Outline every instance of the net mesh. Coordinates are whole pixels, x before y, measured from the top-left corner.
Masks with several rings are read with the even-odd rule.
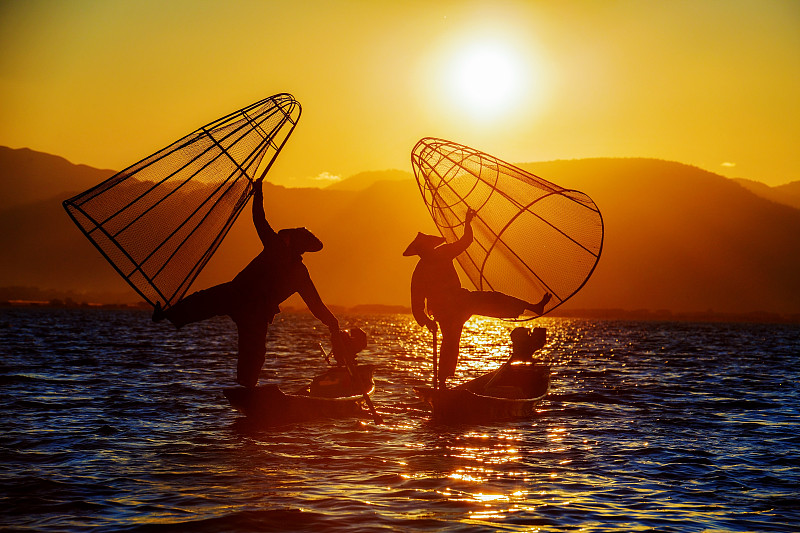
[[[128,283],[149,303],[161,302],[166,309],[180,299],[211,257],[252,194],[252,182],[267,172],[300,119],[301,106],[290,94],[281,93],[257,102],[208,124],[84,192],[64,201],[64,207],[81,230]]]
[[[477,212],[472,222],[474,240],[467,250],[456,259],[476,289],[499,291],[533,303],[538,302],[547,291],[554,296],[545,307],[545,313],[561,305],[584,285],[594,271],[602,250],[604,231],[602,216],[594,202],[583,192],[565,189],[487,154],[460,144],[440,139],[424,138],[418,142],[412,151],[412,165],[422,197],[442,236],[452,243],[463,234],[465,215],[470,208]]]

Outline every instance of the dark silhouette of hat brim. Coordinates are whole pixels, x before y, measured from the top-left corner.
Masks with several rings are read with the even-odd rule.
[[[430,235],[419,232],[415,238],[403,253],[403,256],[407,256],[420,255],[420,252],[428,251],[445,242],[445,238],[438,236]]]
[[[316,252],[322,250],[323,244],[314,234],[304,227],[298,228],[290,228],[282,229],[277,233],[287,236],[291,248],[301,253],[310,252]]]

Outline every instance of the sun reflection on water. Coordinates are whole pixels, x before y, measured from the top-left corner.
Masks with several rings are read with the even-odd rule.
[[[530,419],[492,424],[444,427],[432,424],[412,388],[431,381],[431,335],[408,315],[343,318],[343,326],[363,325],[371,341],[362,360],[377,363],[375,404],[387,423],[378,426],[369,420],[325,421],[275,429],[255,428],[235,417],[219,390],[236,369],[228,339],[236,336],[229,322],[215,321],[159,340],[141,332],[150,316],[133,314],[124,335],[93,314],[79,314],[54,333],[50,324],[6,315],[0,336],[25,332],[6,343],[8,402],[6,443],[19,443],[10,454],[15,498],[38,512],[21,514],[12,526],[58,529],[148,529],[252,531],[285,528],[319,532],[340,523],[366,531],[685,530],[689,527],[719,531],[791,530],[797,506],[792,430],[797,410],[786,384],[798,381],[795,360],[798,333],[783,337],[776,349],[763,347],[776,328],[725,326],[708,332],[708,326],[651,323],[636,325],[546,318],[519,324],[476,318],[468,324],[454,385],[501,365],[510,355],[509,333],[515,326],[548,327],[547,345],[536,355],[552,367],[552,390]],[[264,375],[298,387],[326,366],[315,343],[328,341],[312,316],[285,316],[269,329],[275,352]],[[39,339],[56,338],[49,353],[31,357],[33,328],[39,328]],[[70,356],[80,331],[95,339]],[[737,383],[737,398],[731,398],[731,383]]]
[[[396,463],[404,472],[401,476],[426,501],[438,501],[442,511],[466,507],[468,517],[461,522],[484,528],[493,528],[511,515],[528,514],[541,507],[555,508],[566,504],[567,497],[559,492],[558,485],[570,477],[568,473],[574,458],[568,455],[572,446],[569,428],[563,425],[553,425],[546,416],[551,406],[546,400],[531,420],[522,423],[444,429],[425,425],[407,428],[416,438],[405,443],[406,456]],[[474,317],[464,326],[458,367],[452,382],[454,386],[497,368],[511,356],[510,332],[516,327],[546,327],[548,332],[546,345],[534,355],[539,361],[554,365],[568,365],[573,359],[587,356],[574,327],[568,321],[544,318],[525,323],[516,323],[481,317]],[[410,372],[422,383],[429,383],[432,375],[431,357],[432,347],[430,333],[412,329],[414,337],[403,346]],[[555,375],[551,392],[559,386],[559,376]],[[399,361],[398,370],[407,363]]]
[[[584,344],[581,339],[587,332],[566,319],[542,319],[522,324],[477,317],[466,323],[461,345],[461,354],[453,386],[500,367],[511,354],[509,334],[516,327],[547,327],[547,344],[534,355],[553,367],[551,393],[532,418],[524,421],[481,426],[443,427],[431,425],[417,398],[409,389],[417,384],[429,384],[432,374],[432,338],[429,332],[415,325],[412,318],[393,317],[378,324],[369,333],[382,352],[368,353],[365,358],[383,356],[384,368],[376,374],[380,391],[398,384],[391,401],[377,401],[378,408],[392,423],[376,431],[369,421],[359,423],[359,439],[379,435],[396,441],[394,451],[381,459],[380,471],[394,470],[394,480],[387,478],[385,490],[409,504],[407,509],[399,511],[381,510],[403,520],[458,516],[461,524],[483,530],[497,529],[528,530],[546,517],[573,517],[578,521],[597,498],[612,498],[625,489],[611,486],[608,477],[597,475],[590,459],[598,445],[598,440],[583,438],[569,422],[573,417],[558,414],[577,405],[572,391],[579,386],[585,396],[597,394],[588,384],[603,385],[606,373],[614,371],[613,353],[622,340],[611,338]],[[364,506],[380,505],[382,494],[353,491],[347,492],[349,498]],[[340,489],[317,489],[322,502]],[[593,403],[591,409],[603,409],[602,404]]]

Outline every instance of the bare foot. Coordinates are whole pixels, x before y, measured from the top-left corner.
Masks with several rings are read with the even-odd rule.
[[[553,296],[549,293],[546,293],[540,301],[540,302],[536,304],[529,307],[534,313],[538,315],[542,315],[544,311],[544,308]]]

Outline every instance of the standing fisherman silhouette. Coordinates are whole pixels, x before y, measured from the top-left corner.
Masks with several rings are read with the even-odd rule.
[[[463,326],[474,314],[498,318],[516,318],[528,310],[540,316],[551,297],[550,293],[545,294],[541,301],[535,304],[495,291],[470,291],[462,287],[453,262],[455,258],[466,250],[473,240],[472,220],[476,213],[470,208],[466,213],[463,236],[455,242],[444,244],[445,238],[419,233],[404,252],[404,256],[418,255],[420,258],[412,275],[411,284],[411,300],[413,316],[420,326],[426,327],[434,334],[441,327],[442,340],[438,366],[438,387],[446,389],[446,379],[454,375],[458,359],[461,334]]]
[[[238,334],[237,383],[252,389],[256,386],[266,353],[266,337],[269,325],[280,311],[279,304],[295,293],[299,294],[315,317],[328,326],[334,350],[342,345],[338,320],[324,304],[302,260],[302,253],[320,251],[324,245],[306,228],[288,228],[275,232],[266,220],[263,204],[262,179],[254,181],[252,213],[255,227],[264,248],[233,280],[192,294],[163,311],[158,303],[152,319],[157,323],[165,318],[178,328],[190,323],[204,320],[219,315],[227,315],[236,323]]]

